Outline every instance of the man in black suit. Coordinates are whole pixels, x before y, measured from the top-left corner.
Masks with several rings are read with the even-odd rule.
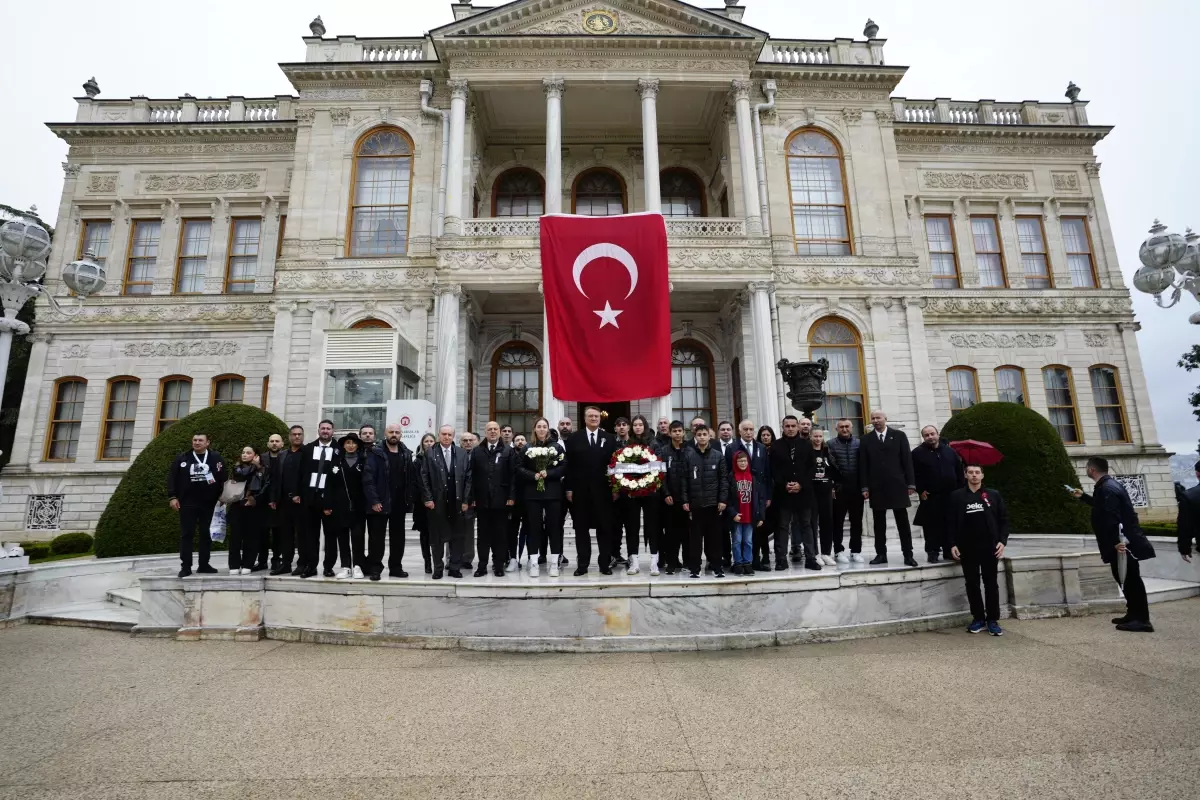
[[[613,496],[607,473],[608,466],[616,447],[615,437],[600,428],[601,414],[598,408],[589,405],[584,412],[585,429],[572,434],[566,439],[567,469],[565,485],[574,523],[579,563],[574,574],[580,576],[588,573],[591,557],[590,530],[595,529],[600,570],[602,574],[611,575],[612,543],[614,519]]]
[[[421,462],[420,473],[421,492],[424,505],[429,511],[429,539],[433,570],[432,579],[441,579],[443,575],[443,563],[449,553],[446,571],[451,578],[461,578],[465,535],[465,514],[469,507],[467,487],[471,465],[466,453],[454,443],[455,431],[451,425],[443,425],[439,430],[439,441],[430,448]]]
[[[907,438],[903,432],[887,427],[887,415],[877,409],[871,413],[872,430],[866,432],[860,441],[859,474],[863,497],[868,501],[872,511],[874,525],[876,556],[870,563],[876,565],[887,563],[886,540],[886,515],[888,510],[892,511],[899,533],[905,564],[913,568],[919,565],[913,557],[912,534],[907,510],[910,504],[910,496],[916,492],[911,449]]]
[[[957,453],[950,447],[940,441],[940,436],[936,426],[927,425],[921,429],[922,443],[912,450],[915,484],[920,500],[919,507],[912,523],[922,528],[928,560],[931,564],[939,562],[939,550],[945,560],[952,560],[951,543],[946,537],[947,503],[950,494],[966,485],[965,468]]]
[[[501,440],[501,429],[497,421],[488,421],[484,431],[484,440],[470,451],[469,458],[470,468],[467,472],[466,496],[475,509],[478,528],[477,551],[479,561],[474,577],[486,576],[489,549],[492,554],[492,567],[494,576],[503,577],[508,559],[508,516],[515,503],[515,461],[512,447]]]
[[[334,427],[331,420],[322,420],[318,427],[318,439],[304,446],[299,455],[298,482],[289,489],[293,503],[298,497],[305,529],[298,543],[298,567],[292,574],[304,578],[316,576],[320,554],[321,532],[324,527],[326,538],[335,535],[329,520],[332,514],[332,497],[328,494],[334,459],[340,452],[332,438]],[[325,577],[332,577],[332,570],[327,570],[330,574]]]
[[[294,424],[289,430],[289,447],[280,454],[278,481],[272,476],[270,490],[279,510],[280,526],[275,558],[270,575],[299,574],[299,570],[293,574],[292,562],[297,547],[304,537],[305,522],[299,494],[293,489],[299,485],[301,460],[300,455],[304,445],[304,428]]]
[[[209,531],[213,513],[227,477],[227,470],[220,454],[209,448],[209,437],[205,432],[195,432],[192,437],[192,449],[175,457],[167,477],[167,491],[170,507],[180,514],[180,550],[181,568],[177,576],[183,578],[192,574],[191,566],[194,534],[198,543],[198,574],[214,574],[218,571],[210,565],[211,536]]]
[[[1200,549],[1200,483],[1185,490],[1178,482],[1175,487],[1178,505],[1177,526],[1177,544],[1180,554],[1184,561],[1191,562],[1193,542]],[[1200,480],[1200,460],[1194,466],[1196,477]]]

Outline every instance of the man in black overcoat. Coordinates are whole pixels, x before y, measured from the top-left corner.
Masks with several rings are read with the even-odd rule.
[[[474,577],[486,576],[489,549],[492,554],[492,567],[494,575],[503,578],[508,559],[508,516],[515,503],[515,461],[513,448],[501,439],[501,430],[497,421],[488,421],[484,431],[484,441],[476,445],[469,453],[470,469],[467,476],[466,496],[475,509],[478,529],[476,550],[479,561]]]
[[[887,563],[886,540],[886,515],[888,510],[892,511],[899,533],[905,564],[912,567],[919,566],[914,558],[910,523],[907,510],[910,505],[910,495],[916,493],[911,448],[905,433],[887,426],[887,415],[877,409],[871,413],[872,430],[866,432],[860,439],[859,474],[864,499],[868,501],[873,514],[876,556],[870,563],[876,565]]]
[[[588,572],[591,559],[590,530],[596,530],[598,562],[602,574],[611,575],[612,543],[614,523],[613,495],[607,472],[611,458],[616,448],[616,437],[600,428],[601,414],[598,408],[589,405],[584,412],[585,428],[572,434],[566,439],[567,469],[565,486],[574,524],[579,562],[574,574],[580,577]]]
[[[946,537],[947,501],[952,492],[966,485],[965,468],[958,454],[946,444],[941,442],[936,426],[928,425],[921,429],[922,443],[911,450],[916,490],[920,499],[920,505],[912,523],[922,528],[926,552],[929,563],[939,563],[939,550],[947,561],[952,559],[951,544]]]
[[[465,451],[454,443],[455,433],[453,426],[444,425],[439,429],[438,440],[420,460],[420,479],[422,500],[429,513],[429,539],[434,579],[442,579],[444,564],[449,550],[446,572],[453,578],[462,578],[466,524],[465,515],[469,505],[467,486],[469,478],[470,462]]]

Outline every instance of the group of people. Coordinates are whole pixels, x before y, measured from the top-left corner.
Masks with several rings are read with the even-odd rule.
[[[589,572],[594,550],[600,573],[639,574],[642,539],[649,550],[649,574],[725,575],[738,574],[861,563],[864,509],[871,508],[875,551],[871,565],[887,564],[887,515],[894,516],[905,566],[916,567],[908,508],[917,497],[928,562],[960,561],[974,620],[969,630],[1000,635],[997,566],[1009,537],[1004,500],[995,489],[984,489],[982,466],[964,463],[932,425],[922,428],[922,443],[914,448],[881,410],[871,413],[869,430],[856,437],[851,419],[838,419],[831,437],[807,419],[785,416],[778,438],[772,428],[741,420],[735,437],[732,423],[659,419],[656,431],[644,416],[616,419],[611,432],[601,427],[602,411],[588,406],[579,431],[567,417],[554,426],[539,418],[528,437],[490,420],[480,437],[468,432],[457,442],[452,425],[424,435],[415,454],[402,442],[400,425],[388,425],[382,442],[371,424],[335,440],[333,422],[321,421],[316,440],[306,443],[302,426],[291,426],[288,445],[272,434],[264,451],[247,445],[231,465],[209,447],[207,434],[195,433],[191,451],[179,455],[168,476],[169,503],[180,512],[182,577],[192,574],[192,537],[199,529],[199,573],[212,573],[208,527],[217,501],[227,502],[229,570],[232,575],[268,570],[273,575],[381,580],[385,562],[390,578],[404,578],[405,522],[411,511],[427,575],[460,578],[475,565],[474,577],[501,576],[524,569],[535,578],[544,566],[553,578],[569,563],[562,552],[566,516],[573,519],[579,576]],[[608,473],[613,453],[634,443],[653,450],[663,470],[660,489],[650,495],[613,490]],[[1131,612],[1120,623],[1150,626],[1137,569],[1126,580]],[[1107,508],[1116,483],[1096,471],[1098,507]],[[1106,562],[1118,548],[1096,529]],[[1133,513],[1127,497],[1108,516]],[[850,518],[848,553],[843,530]]]

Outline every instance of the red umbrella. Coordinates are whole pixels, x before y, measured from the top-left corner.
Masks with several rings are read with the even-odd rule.
[[[950,447],[956,451],[966,465],[977,464],[981,466],[990,466],[1003,461],[1003,454],[989,443],[973,440],[961,440],[950,443]]]

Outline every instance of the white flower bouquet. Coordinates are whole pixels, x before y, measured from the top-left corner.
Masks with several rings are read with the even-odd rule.
[[[530,446],[525,449],[524,455],[532,461],[535,467],[534,471],[538,473],[544,472],[559,463],[562,458],[562,452],[555,446]],[[544,478],[538,477],[537,482],[537,491],[544,492],[546,488]]]

